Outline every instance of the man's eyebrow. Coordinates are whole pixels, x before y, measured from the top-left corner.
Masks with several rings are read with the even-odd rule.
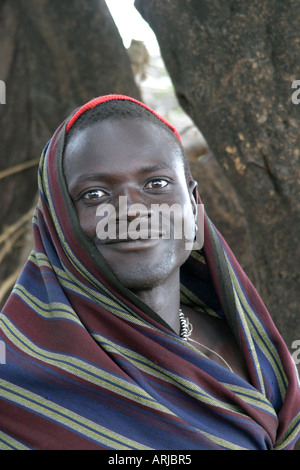
[[[108,179],[112,177],[113,175],[107,172],[96,172],[92,173],[79,176],[76,180],[76,185],[84,183],[89,181],[102,180]],[[154,171],[165,169],[169,169],[171,168],[168,164],[164,163],[158,163],[158,164],[146,166],[141,168],[137,170],[137,173],[142,175],[148,173],[150,173]]]
[[[94,173],[79,176],[76,180],[76,184],[79,184],[93,180],[98,180],[105,179],[110,177],[110,174],[105,172],[92,172]]]
[[[80,188],[80,185],[84,185],[84,183],[86,183],[90,181],[98,181],[102,180],[102,181],[109,177],[109,173],[101,172],[92,172],[94,173],[80,175],[68,184],[68,188],[69,192],[71,192],[76,191],[79,186]]]
[[[163,163],[157,163],[159,164],[144,167],[138,170],[138,173],[142,174],[147,173],[148,173],[159,170],[167,169],[171,169],[170,165],[167,164],[162,162]]]

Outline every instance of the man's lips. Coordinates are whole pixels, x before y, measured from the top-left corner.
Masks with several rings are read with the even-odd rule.
[[[141,230],[137,239],[137,232],[132,233],[128,232],[119,234],[119,238],[107,238],[100,240],[96,237],[95,243],[98,248],[103,247],[110,247],[115,250],[126,251],[135,251],[148,249],[153,247],[157,245],[163,238],[167,238],[165,232],[157,231]]]
[[[118,238],[111,238],[113,239],[108,238],[101,240],[101,244],[106,244],[104,245],[113,244],[120,244],[140,242],[146,242],[150,240],[157,240],[161,238],[163,238],[164,233],[159,231],[159,232],[154,231],[156,232],[151,231],[150,234],[148,230],[147,231],[135,232],[132,233],[128,232],[119,234]]]

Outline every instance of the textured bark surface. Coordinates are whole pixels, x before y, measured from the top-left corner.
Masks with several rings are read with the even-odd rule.
[[[225,2],[218,0],[135,0],[135,6],[154,31],[159,43],[164,61],[171,77],[180,103],[202,132],[220,167],[235,191],[246,222],[246,228],[249,235],[249,249],[253,262],[250,275],[292,352],[292,342],[300,338],[300,322],[299,307],[300,303],[299,272],[300,246],[300,149],[300,105],[292,104],[292,82],[300,77],[300,43],[299,39],[300,11],[300,0],[232,1]],[[234,252],[240,251],[232,246]],[[205,192],[202,196],[205,204]]]
[[[108,93],[125,93],[140,99],[139,91],[134,80],[128,55],[104,0],[74,0],[70,2],[55,0],[17,0],[13,2],[2,0],[0,6],[0,79],[6,83],[6,104],[0,105],[1,151],[0,158],[0,182],[1,194],[0,219],[0,305],[7,286],[13,283],[22,255],[22,248],[27,230],[25,213],[29,221],[36,198],[37,186],[37,161],[44,146],[62,120],[75,108],[95,96]],[[16,173],[3,171],[33,160],[31,168],[16,168]]]

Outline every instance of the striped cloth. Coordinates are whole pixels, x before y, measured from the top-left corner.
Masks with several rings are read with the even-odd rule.
[[[234,373],[209,359],[170,330],[153,311],[118,283],[96,249],[80,229],[76,215],[67,191],[62,171],[62,159],[67,120],[57,130],[42,154],[39,170],[39,202],[33,217],[34,248],[0,316],[0,338],[6,347],[6,364],[0,364],[0,448],[5,449],[174,450],[210,449],[225,450],[292,449],[300,431],[300,395],[296,369],[287,348],[256,291],[237,262],[225,241],[206,215],[205,221],[204,248],[193,253],[181,269],[181,301],[201,312],[219,316],[229,323],[240,345],[251,379],[251,385]]]

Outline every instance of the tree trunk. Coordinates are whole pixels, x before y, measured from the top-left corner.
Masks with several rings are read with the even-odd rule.
[[[300,7],[299,0],[231,1],[225,2],[218,0],[135,0],[135,6],[156,33],[164,61],[173,82],[179,102],[201,131],[225,175],[229,180],[237,195],[245,216],[250,237],[250,249],[254,262],[254,273],[251,277],[292,352],[292,342],[300,338],[300,317],[299,313],[300,297],[299,279],[300,237],[300,205],[299,201],[300,179],[300,134],[299,130],[300,106],[292,103],[292,82],[300,78],[300,48],[299,37]],[[205,193],[202,198],[205,205]]]
[[[134,79],[128,55],[104,0],[74,0],[70,2],[55,0],[17,0],[13,2],[2,0],[0,7],[0,79],[6,84],[6,104],[0,104],[1,150],[0,167],[1,202],[0,211],[0,304],[3,302],[18,273],[26,233],[36,199],[37,185],[37,162],[43,147],[61,121],[74,109],[95,96],[108,93],[121,93],[140,98],[140,94]]]

